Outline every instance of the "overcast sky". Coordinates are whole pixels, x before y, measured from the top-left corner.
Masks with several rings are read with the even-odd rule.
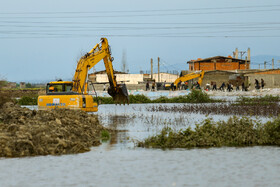
[[[115,59],[113,63],[116,70],[121,70],[121,66],[123,51],[126,51],[127,65],[130,73],[137,73],[141,70],[150,70],[150,58],[156,60],[158,56],[162,59],[162,70],[166,66],[184,63],[192,59],[203,58],[220,55],[229,56],[237,48],[242,51],[246,51],[250,47],[252,56],[265,55],[279,55],[280,47],[280,0],[233,0],[174,0],[170,1],[162,0],[143,0],[139,1],[123,0],[108,0],[104,1],[82,0],[49,0],[45,1],[31,0],[12,0],[6,1],[0,0],[0,54],[1,60],[0,77],[10,81],[45,80],[73,78],[77,60],[85,53],[89,51],[103,37],[107,37],[112,49],[112,55]],[[103,70],[104,66],[102,62],[97,65],[96,70]]]

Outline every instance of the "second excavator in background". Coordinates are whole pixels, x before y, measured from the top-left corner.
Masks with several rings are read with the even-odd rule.
[[[198,81],[197,82],[199,87],[201,86],[204,75],[204,70],[197,72],[193,72],[182,76],[178,78],[174,81],[174,86],[177,90],[178,88],[178,84],[182,82],[184,83],[185,82],[193,79],[198,78]]]

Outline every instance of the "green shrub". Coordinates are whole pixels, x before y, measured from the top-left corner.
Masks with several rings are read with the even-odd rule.
[[[112,97],[97,97],[97,99],[100,105],[101,104],[114,104],[113,99]]]
[[[143,95],[129,95],[129,99],[130,103],[151,103],[152,101],[147,97]]]
[[[181,148],[204,147],[210,147],[233,146],[241,146],[264,145],[275,145],[280,146],[280,116],[274,120],[263,124],[262,125],[259,121],[253,120],[247,117],[238,118],[236,117],[232,117],[227,121],[223,121],[215,122],[211,119],[204,120],[201,124],[196,124],[194,131],[190,128],[176,132],[169,128],[164,128],[159,135],[154,136],[148,138],[142,142],[138,142],[138,146],[142,147],[165,148]]]
[[[110,135],[109,131],[105,130],[102,130],[101,133],[101,139],[102,141],[106,141],[110,139]]]
[[[197,90],[193,89],[190,94],[187,95],[188,100],[193,103],[206,103],[214,101],[211,99],[210,98],[208,94],[204,92],[200,91],[202,90]]]

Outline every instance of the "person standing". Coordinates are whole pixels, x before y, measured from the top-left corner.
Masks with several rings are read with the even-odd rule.
[[[212,90],[215,91],[213,90],[217,91],[217,87],[216,82],[213,82],[213,86]]]
[[[263,79],[261,79],[261,88],[263,89],[265,84]]]
[[[146,85],[146,91],[150,90],[149,89],[149,82],[147,82]]]
[[[155,91],[155,82],[153,82],[152,85],[152,91]]]
[[[171,83],[171,90],[174,91],[174,83]]]
[[[242,91],[245,91],[245,84],[246,83],[242,82]]]
[[[260,89],[259,82],[256,78],[255,80],[255,87],[257,90]]]
[[[239,91],[239,83],[237,83],[236,87],[236,91]]]
[[[182,84],[181,79],[177,85],[177,90],[181,90],[181,82]]]

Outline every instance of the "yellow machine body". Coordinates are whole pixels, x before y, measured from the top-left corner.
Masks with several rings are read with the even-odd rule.
[[[59,108],[64,108],[78,110],[82,110],[88,112],[97,112],[98,110],[98,105],[97,101],[92,95],[80,94],[73,92],[71,92],[73,86],[73,82],[69,81],[54,81],[47,84],[46,95],[42,95],[38,97],[38,108],[39,110],[43,110]]]
[[[59,108],[64,108],[78,110],[82,110],[88,112],[97,112],[98,110],[98,105],[96,101],[95,103],[93,96],[89,95],[43,95],[45,96],[40,96],[38,99],[38,108],[39,110],[43,110]]]

